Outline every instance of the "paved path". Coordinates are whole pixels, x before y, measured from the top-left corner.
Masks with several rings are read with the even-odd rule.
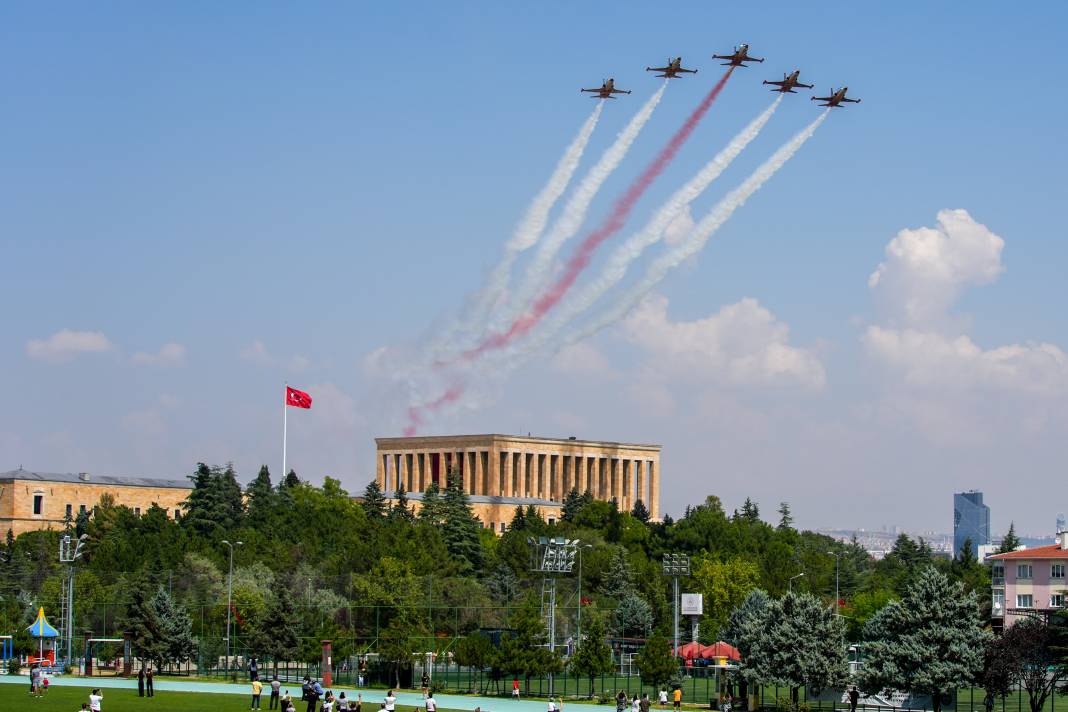
[[[478,707],[484,712],[491,710],[495,712],[546,712],[547,703],[540,700],[531,701],[527,700],[517,701],[501,697],[483,697],[452,695],[435,695],[439,708],[456,710],[471,711]],[[251,695],[250,684],[219,683],[165,679],[157,676],[154,682],[155,692],[178,691],[208,693]],[[113,677],[94,677],[90,678],[57,675],[48,677],[49,685],[109,689],[137,689],[137,680]],[[348,687],[334,687],[335,693],[344,690],[347,697],[354,699],[357,693],[362,693],[365,702],[381,702],[386,692],[381,689],[359,689]],[[399,705],[420,706],[424,703],[421,692],[401,691],[396,693]],[[28,685],[28,677],[24,675],[12,676],[0,676],[0,683]],[[300,684],[288,685],[283,683],[282,691],[289,689],[295,700],[300,698]]]

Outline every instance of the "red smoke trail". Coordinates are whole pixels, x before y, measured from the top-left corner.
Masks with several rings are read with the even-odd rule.
[[[623,228],[631,211],[647,189],[672,160],[711,106],[731,75],[734,67],[730,67],[662,150],[616,203],[604,223],[586,237],[566,264],[563,274],[547,291],[538,298],[530,309],[516,320],[506,332],[492,335],[475,348],[464,353],[464,358],[470,359],[486,351],[503,347],[516,337],[525,334],[543,318],[564,296],[590,262],[598,246]]]
[[[409,423],[404,430],[404,437],[410,437],[415,435],[418,427],[424,424],[423,411],[433,411],[460,398],[464,391],[464,387],[462,383],[457,383],[449,387],[449,388],[443,395],[432,401],[421,406],[412,406],[408,408],[408,417]]]

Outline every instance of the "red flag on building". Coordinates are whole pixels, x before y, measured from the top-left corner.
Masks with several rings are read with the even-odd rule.
[[[310,409],[312,404],[312,398],[308,393],[286,386],[286,405],[306,409]]]

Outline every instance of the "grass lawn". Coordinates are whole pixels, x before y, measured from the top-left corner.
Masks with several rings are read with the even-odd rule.
[[[116,689],[103,689],[102,712],[240,712],[249,710],[251,695],[221,694],[167,691],[159,692],[152,698],[138,698],[136,690]],[[52,687],[43,698],[34,698],[28,694],[27,686],[0,684],[0,710],[7,712],[19,712],[37,710],[44,712],[79,712],[82,702],[87,702],[90,688],[70,687]],[[364,708],[365,712],[378,712],[378,698],[370,704],[365,701]],[[261,705],[263,710],[268,710],[269,694],[263,694]],[[397,704],[398,712],[413,712],[416,708]],[[305,712],[308,704],[297,701],[297,712]],[[442,708],[440,712],[450,712]]]

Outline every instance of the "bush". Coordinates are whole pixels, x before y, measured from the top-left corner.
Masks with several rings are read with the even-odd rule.
[[[19,659],[15,658],[8,661],[8,675],[16,675],[20,674],[21,670],[21,663]]]

